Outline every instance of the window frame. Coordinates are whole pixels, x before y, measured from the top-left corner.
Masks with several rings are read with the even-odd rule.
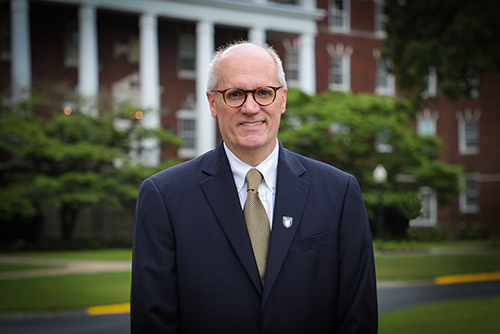
[[[469,213],[478,213],[480,209],[479,202],[480,198],[479,181],[479,176],[476,174],[466,174],[462,177],[461,181],[464,191],[460,194],[459,198],[459,202],[460,212],[465,214]],[[474,203],[470,202],[472,198]],[[474,183],[474,187],[470,186]]]
[[[178,52],[177,56],[178,60],[178,78],[181,79],[193,80],[196,79],[196,52],[197,54],[196,45],[196,35],[192,34],[185,33],[179,34],[178,41]],[[193,65],[193,68],[183,67],[186,61],[191,61]]]
[[[480,120],[481,111],[477,109],[473,111],[471,109],[467,109],[462,112],[458,111],[457,113],[458,123],[458,137],[459,153],[462,155],[475,155],[479,154],[480,148],[480,126],[479,118]],[[473,145],[469,144],[473,141],[475,144]]]
[[[178,149],[178,156],[181,158],[192,158],[196,156],[196,145],[197,133],[196,129],[197,123],[196,114],[196,110],[192,109],[181,109],[176,112],[177,122],[177,134],[184,142],[183,146]],[[183,126],[187,121],[193,123],[193,129],[187,129]],[[190,142],[192,140],[193,145],[186,146],[186,143]]]
[[[386,61],[379,56],[376,59],[377,62],[376,67],[376,77],[375,90],[375,94],[379,95],[388,96],[394,96],[396,92],[395,83],[395,78],[394,74],[389,73],[387,69]],[[381,80],[380,80],[383,75],[385,84],[381,86]]]
[[[351,92],[351,56],[354,49],[350,46],[343,47],[345,46],[341,43],[337,43],[337,45],[335,46],[331,44],[327,45],[327,50],[329,54],[328,82],[330,90],[334,91]],[[342,82],[340,83],[335,82],[335,79],[337,76],[341,78]],[[335,66],[338,65],[338,59],[341,62],[340,66]]]
[[[387,33],[385,29],[384,28],[384,24],[389,21],[387,20],[389,19],[384,10],[385,2],[384,0],[375,0],[374,3],[374,31],[377,36],[381,38],[385,38],[387,37]]]
[[[351,27],[351,0],[329,0],[328,4],[329,8],[329,24],[330,30],[335,32],[346,33],[350,31]],[[344,8],[340,10],[336,8],[336,2],[342,1]],[[342,24],[337,24],[337,20],[336,17],[342,17]]]

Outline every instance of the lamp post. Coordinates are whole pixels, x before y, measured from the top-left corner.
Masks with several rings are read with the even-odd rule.
[[[383,240],[384,238],[384,219],[383,196],[383,185],[387,179],[387,171],[382,164],[378,164],[373,172],[373,177],[375,182],[377,186],[378,204],[377,223],[377,233],[379,238]]]

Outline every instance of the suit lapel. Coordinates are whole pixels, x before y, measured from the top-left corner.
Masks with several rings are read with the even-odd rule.
[[[263,305],[264,305],[271,291],[283,264],[296,232],[299,226],[306,201],[309,192],[310,184],[302,179],[301,175],[306,171],[300,162],[280,145],[280,154],[278,166],[277,183],[277,189],[275,203],[272,233],[271,234],[266,275],[266,280],[263,295]],[[286,227],[290,222],[289,218],[293,219],[291,226]],[[288,221],[284,225],[284,219]]]
[[[262,288],[257,268],[240,203],[231,169],[223,148],[221,143],[215,150],[201,170],[209,176],[200,183],[205,196],[217,218],[218,222],[225,233],[234,250],[254,284],[261,294]]]

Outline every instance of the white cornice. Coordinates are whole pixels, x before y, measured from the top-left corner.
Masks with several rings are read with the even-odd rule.
[[[216,24],[248,28],[259,26],[267,30],[273,30],[292,33],[316,33],[317,29],[316,21],[324,17],[324,11],[319,9],[309,9],[301,6],[289,5],[267,2],[251,2],[220,0],[43,0],[49,2],[93,6],[97,8],[114,10],[132,13],[150,13],[162,17],[191,21],[208,21]]]

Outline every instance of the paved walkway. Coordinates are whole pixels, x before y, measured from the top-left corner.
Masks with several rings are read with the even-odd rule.
[[[55,268],[43,268],[19,270],[0,272],[0,280],[9,279],[14,279],[38,277],[67,275],[83,273],[119,272],[131,271],[131,261],[86,260],[50,258],[32,257],[18,256],[0,255],[0,264],[32,265],[53,266]]]

